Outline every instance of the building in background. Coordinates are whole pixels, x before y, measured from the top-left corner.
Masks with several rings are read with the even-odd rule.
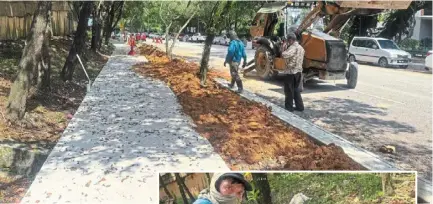
[[[430,8],[428,9],[423,9],[419,11],[415,14],[415,19],[416,21],[413,34],[411,38],[417,40],[422,40],[426,38],[432,38],[432,9]]]

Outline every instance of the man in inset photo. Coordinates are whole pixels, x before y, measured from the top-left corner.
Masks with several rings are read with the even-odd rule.
[[[197,200],[192,204],[237,204],[241,200],[246,197],[246,191],[252,191],[252,187],[250,183],[245,180],[244,176],[240,173],[216,173],[212,176],[210,187],[200,192]]]

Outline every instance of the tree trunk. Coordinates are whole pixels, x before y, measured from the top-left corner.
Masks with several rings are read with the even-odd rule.
[[[182,179],[181,177],[181,184],[183,188],[186,192],[187,193],[189,198],[190,198],[190,202],[192,203],[196,200],[195,198],[189,190],[187,186],[185,185],[184,180],[185,178]]]
[[[234,30],[237,32],[238,18],[238,14],[236,11],[235,15],[234,24],[235,22],[234,26]]]
[[[61,72],[61,77],[64,81],[68,80],[72,80],[73,75],[75,66],[77,59],[76,54],[81,55],[83,50],[85,47],[85,43],[87,32],[86,34],[87,28],[89,15],[90,15],[93,3],[89,1],[85,1],[81,9],[80,14],[79,20],[76,32],[74,37],[74,41],[70,49],[69,54],[67,58],[63,68]]]
[[[91,50],[95,52],[97,51],[95,50],[99,50],[101,35],[101,8],[95,8],[93,12],[93,20],[92,31]]]
[[[194,12],[190,17],[178,31],[176,34],[174,39],[169,49],[167,50],[169,51],[166,51],[168,56],[171,61],[173,57],[172,52],[175,45],[176,41],[179,37],[180,33],[182,33],[182,32],[189,23],[194,16],[195,16],[196,12]]]
[[[206,86],[206,82],[207,74],[209,63],[210,52],[213,40],[215,36],[213,35],[215,34],[209,34],[211,35],[207,35],[205,42],[204,48],[201,61],[200,68],[200,83],[202,86]]]
[[[394,195],[394,187],[392,181],[391,173],[383,173],[381,174],[382,180],[382,189],[385,195],[390,196]]]
[[[34,70],[37,72],[34,76],[36,76],[36,80],[34,80],[36,87],[37,89],[50,90],[50,82],[51,66],[51,62],[49,50],[49,45],[52,34],[52,24],[51,20],[52,14],[52,10],[48,11],[48,22],[45,33],[44,40],[42,46],[41,58],[37,65],[37,69]]]
[[[165,194],[171,199],[173,199],[173,197],[167,188],[167,187],[162,178],[160,174],[159,176],[159,181],[160,183],[163,187]]]
[[[108,45],[109,41],[109,37],[111,32],[110,31],[113,19],[114,19],[114,4],[115,4],[114,2],[110,4],[112,5],[107,6],[107,12],[104,25],[104,44]]]
[[[271,193],[270,187],[266,173],[252,173],[252,176],[255,183],[260,193],[259,192],[259,197],[258,199],[259,203],[263,203],[272,204]]]
[[[51,2],[45,1],[38,2],[38,7],[34,14],[30,32],[27,37],[26,43],[19,65],[20,70],[11,87],[6,109],[6,115],[10,121],[16,121],[21,119],[24,117],[27,99],[31,85],[34,84],[34,72],[38,73],[38,66],[43,58],[49,56],[48,52],[43,55],[42,51],[46,48],[48,42],[44,39],[47,37],[46,33],[49,29],[50,13],[52,5]]]
[[[124,3],[124,1],[120,1],[117,5],[116,2],[111,3],[111,5],[107,6],[107,15],[105,20],[104,31],[104,37],[105,39],[104,44],[107,45],[109,44],[109,40],[111,36],[112,31],[120,19],[122,14]],[[115,20],[116,14],[117,11],[117,17]]]
[[[175,173],[176,181],[178,185],[182,198],[184,202],[185,203],[189,203],[184,191],[183,187],[181,183],[181,179],[179,173]]]
[[[166,27],[165,34],[165,43],[166,51],[166,55],[169,56],[168,54],[169,46],[169,32],[173,22],[169,22],[171,23]]]
[[[52,12],[50,9],[49,13],[49,17],[48,19],[49,21],[46,30],[44,42],[42,49],[42,59],[40,63],[40,67],[38,84],[38,88],[43,88],[41,89],[49,90],[51,89],[50,85],[51,79],[51,59],[49,51],[49,47],[52,34],[52,22],[51,20]]]

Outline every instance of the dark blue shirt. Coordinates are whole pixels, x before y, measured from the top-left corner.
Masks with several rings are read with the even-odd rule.
[[[228,48],[228,52],[226,56],[226,60],[225,61],[229,63],[230,62],[240,62],[243,57],[244,61],[245,63],[246,61],[246,55],[245,51],[244,44],[242,41],[238,40],[231,40]]]

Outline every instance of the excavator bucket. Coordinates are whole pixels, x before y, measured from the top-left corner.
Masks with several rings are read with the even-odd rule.
[[[412,1],[393,1],[379,0],[381,1],[375,0],[361,0],[359,1],[339,1],[335,2],[341,7],[346,8],[352,8],[377,9],[407,9]]]

